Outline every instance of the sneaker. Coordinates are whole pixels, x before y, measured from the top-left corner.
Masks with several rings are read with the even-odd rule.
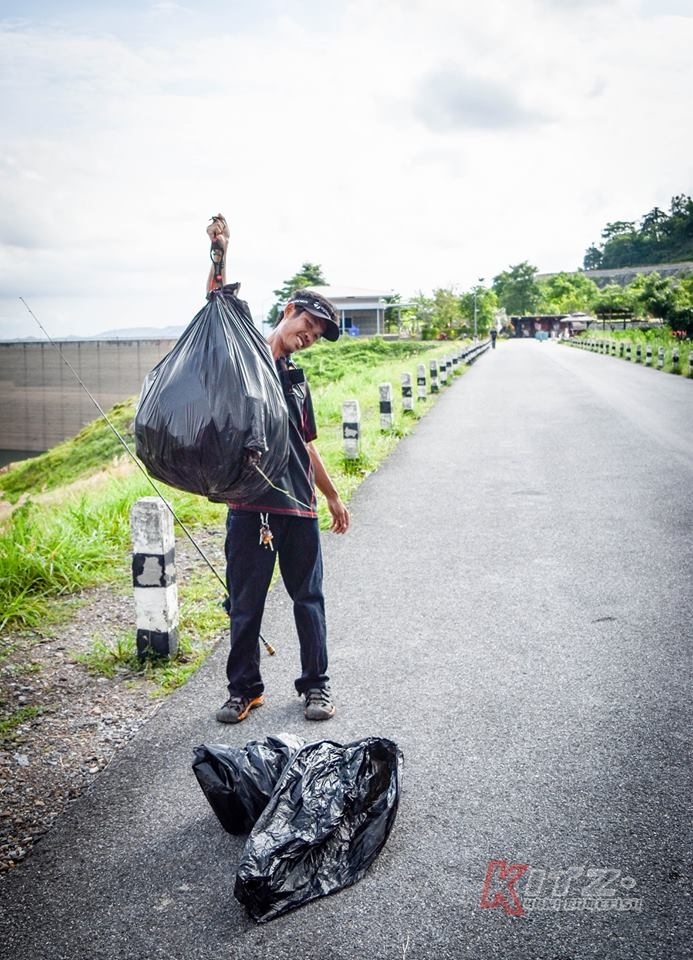
[[[329,688],[325,687],[307,689],[304,694],[305,700],[305,707],[304,714],[306,719],[311,720],[326,720],[332,717],[335,713],[336,709],[331,699]]]
[[[251,709],[259,707],[264,701],[263,695],[254,697],[236,696],[231,696],[216,713],[216,721],[224,723],[238,723],[245,719]]]

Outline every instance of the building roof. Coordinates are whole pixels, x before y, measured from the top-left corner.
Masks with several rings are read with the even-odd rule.
[[[357,300],[377,301],[393,295],[393,290],[376,290],[357,287],[330,285],[322,285],[318,286],[311,286],[307,288],[318,292],[332,301]]]

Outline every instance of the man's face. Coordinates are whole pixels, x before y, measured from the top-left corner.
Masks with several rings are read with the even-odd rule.
[[[309,347],[321,337],[325,328],[325,321],[318,318],[295,304],[289,304],[285,310],[284,316],[277,330],[281,332],[282,341],[287,353],[292,353]]]

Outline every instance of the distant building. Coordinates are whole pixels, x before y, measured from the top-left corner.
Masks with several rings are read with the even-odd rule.
[[[571,336],[577,332],[584,331],[595,318],[585,314],[580,313],[576,314],[545,315],[525,316],[514,316],[510,318],[516,337],[533,337],[537,334],[543,333],[553,338],[562,338]]]
[[[342,332],[348,334],[369,336],[385,334],[385,311],[389,305],[385,298],[393,296],[392,291],[373,290],[354,287],[327,286],[308,287],[307,289],[318,292],[329,299],[334,305],[337,311]]]

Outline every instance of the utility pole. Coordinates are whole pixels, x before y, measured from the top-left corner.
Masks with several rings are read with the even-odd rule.
[[[475,342],[478,339],[477,332],[478,327],[477,322],[477,299],[479,284],[482,284],[484,280],[483,276],[482,278],[478,278],[478,283],[474,288],[473,311],[474,337]]]

